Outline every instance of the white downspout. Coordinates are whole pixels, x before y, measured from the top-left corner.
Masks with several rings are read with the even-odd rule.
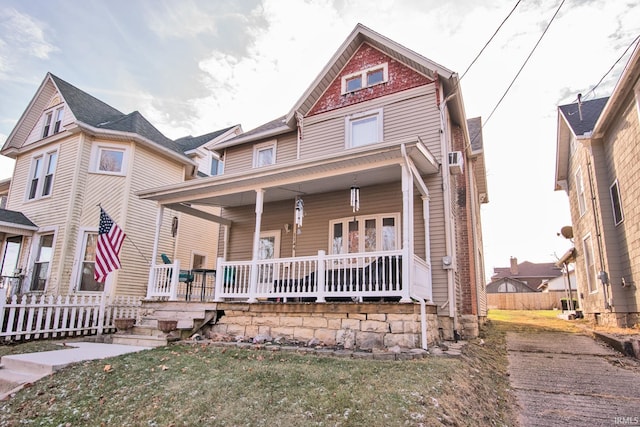
[[[440,119],[441,133],[440,131],[442,165],[441,169],[444,201],[445,238],[445,247],[446,255],[451,257],[452,263],[454,262],[453,253],[451,217],[451,208],[450,179],[448,167],[448,152],[445,115],[447,102],[457,94],[453,93],[444,99],[440,106]],[[449,317],[453,319],[453,329],[457,331],[456,306],[454,272],[453,268],[449,268],[447,271],[448,295]]]

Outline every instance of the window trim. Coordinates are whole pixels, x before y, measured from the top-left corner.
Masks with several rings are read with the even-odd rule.
[[[224,161],[222,160],[222,156],[221,156],[214,152],[210,152],[209,159],[209,169],[208,167],[209,176],[219,176],[223,174],[224,172]],[[211,174],[214,160],[217,161],[218,166],[217,167],[216,174]]]
[[[64,119],[64,111],[65,107],[60,105],[46,109],[43,113],[43,118],[42,133],[41,135],[42,139],[58,134],[62,131],[62,122]]]
[[[271,166],[276,164],[276,160],[277,140],[272,140],[264,143],[254,145],[253,152],[253,168],[259,168]],[[272,163],[268,164],[259,164],[260,152],[265,151],[270,149],[273,151],[272,159]]]
[[[386,62],[359,71],[342,76],[341,83],[341,94],[344,95],[356,92],[362,89],[382,84],[387,83],[389,79],[388,63]],[[380,70],[383,72],[383,77],[382,81],[371,84],[368,84],[368,75]],[[360,87],[355,89],[349,90],[347,88],[347,82],[359,77],[360,81]]]
[[[55,256],[55,252],[57,240],[58,227],[42,227],[33,237],[31,243],[31,247],[28,265],[28,275],[23,283],[23,289],[29,293],[42,293],[46,292],[50,282],[52,269]],[[45,281],[45,285],[43,290],[32,290],[36,263],[37,263],[40,255],[40,245],[42,237],[52,235],[51,252],[51,257],[49,261],[49,267]]]
[[[28,180],[26,188],[25,201],[33,201],[51,197],[53,190],[58,161],[59,147],[55,146],[48,150],[41,151],[34,153],[31,159],[31,165],[29,171]],[[48,174],[52,156],[54,159],[53,168],[53,172]],[[39,171],[36,165],[39,160],[42,163]],[[49,186],[45,187],[45,183],[50,175]],[[46,188],[50,188],[46,194],[43,194]],[[36,181],[34,188],[34,181]]]
[[[122,176],[126,176],[128,168],[130,153],[130,146],[126,145],[103,142],[95,142],[92,147],[89,172],[103,175]],[[100,162],[102,151],[119,151],[123,153],[122,162],[122,166],[120,171],[108,171],[100,169]]]
[[[80,289],[82,275],[81,271],[84,260],[87,234],[98,234],[98,227],[80,227],[78,233],[76,247],[76,253],[70,284],[70,293],[77,293],[89,295],[97,294],[95,295],[103,294],[105,289],[106,289],[111,285],[114,275],[108,275],[104,283],[103,291],[88,291]]]
[[[379,108],[371,110],[355,113],[345,117],[345,149],[355,148],[378,143],[384,141],[384,128],[383,124],[384,120],[383,108]],[[378,137],[376,141],[353,145],[353,124],[360,122],[371,117],[376,117],[376,121]]]
[[[343,224],[343,233],[342,252],[339,254],[348,254],[349,243],[347,237],[349,223],[355,220],[362,224],[362,228],[358,230],[359,238],[358,253],[366,253],[365,246],[366,220],[376,219],[376,246],[382,246],[384,242],[383,235],[383,220],[387,218],[393,218],[395,222],[395,227],[396,231],[395,238],[395,242],[396,250],[400,250],[402,241],[401,238],[401,215],[398,211],[394,213],[385,213],[366,215],[349,216],[330,220],[328,229],[328,246],[329,254],[334,254],[333,250],[334,228],[334,224]],[[382,252],[384,249],[376,247],[375,252]]]
[[[623,213],[619,182],[616,178],[609,188],[609,192],[612,208],[612,215],[615,227],[624,222],[624,211]],[[618,203],[619,213],[620,218],[618,220],[616,213],[616,209],[614,199],[614,190],[615,188],[615,193],[617,197]]]

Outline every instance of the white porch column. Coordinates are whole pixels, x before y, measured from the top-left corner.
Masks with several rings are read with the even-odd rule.
[[[247,302],[252,303],[257,302],[255,294],[257,288],[258,270],[259,245],[260,241],[261,221],[263,211],[264,195],[264,189],[256,189],[256,196],[255,211],[256,215],[254,237],[253,242],[252,263],[250,275],[250,287],[249,298]]]
[[[155,277],[154,277],[156,270],[154,267],[156,264],[158,249],[160,231],[163,218],[164,210],[164,206],[159,204],[157,213],[155,235],[152,252],[152,256],[150,270],[149,272],[147,298],[149,296],[154,286],[155,282]]]
[[[432,273],[431,260],[430,237],[430,197],[427,193],[427,195],[422,197],[423,207],[423,219],[425,230],[425,260],[429,268],[428,277],[429,301],[433,303],[432,288]]]
[[[402,271],[402,296],[400,302],[411,303],[410,292],[410,287],[412,283],[413,245],[413,183],[410,170],[405,164],[401,164],[401,178],[403,201],[402,228],[402,250],[403,254]]]

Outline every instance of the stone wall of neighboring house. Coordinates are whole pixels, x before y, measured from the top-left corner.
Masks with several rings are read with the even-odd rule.
[[[363,304],[298,304],[294,303],[280,304],[236,304],[227,303],[218,305],[218,309],[224,309],[224,314],[210,330],[214,333],[247,337],[254,337],[261,335],[306,343],[314,339],[328,346],[340,346],[346,349],[361,349],[388,348],[396,346],[404,348],[421,348],[421,338],[420,306],[416,304],[367,303]],[[435,305],[427,305],[427,341],[430,346],[440,341],[438,320]]]

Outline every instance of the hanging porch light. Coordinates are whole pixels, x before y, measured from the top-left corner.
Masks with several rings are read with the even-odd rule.
[[[360,189],[357,185],[353,185],[350,190],[351,194],[350,206],[352,207],[354,213],[358,211],[359,211],[360,205]]]
[[[296,199],[295,206],[295,224],[297,228],[298,228],[302,227],[302,223],[304,214],[304,203],[301,197],[297,197]]]

